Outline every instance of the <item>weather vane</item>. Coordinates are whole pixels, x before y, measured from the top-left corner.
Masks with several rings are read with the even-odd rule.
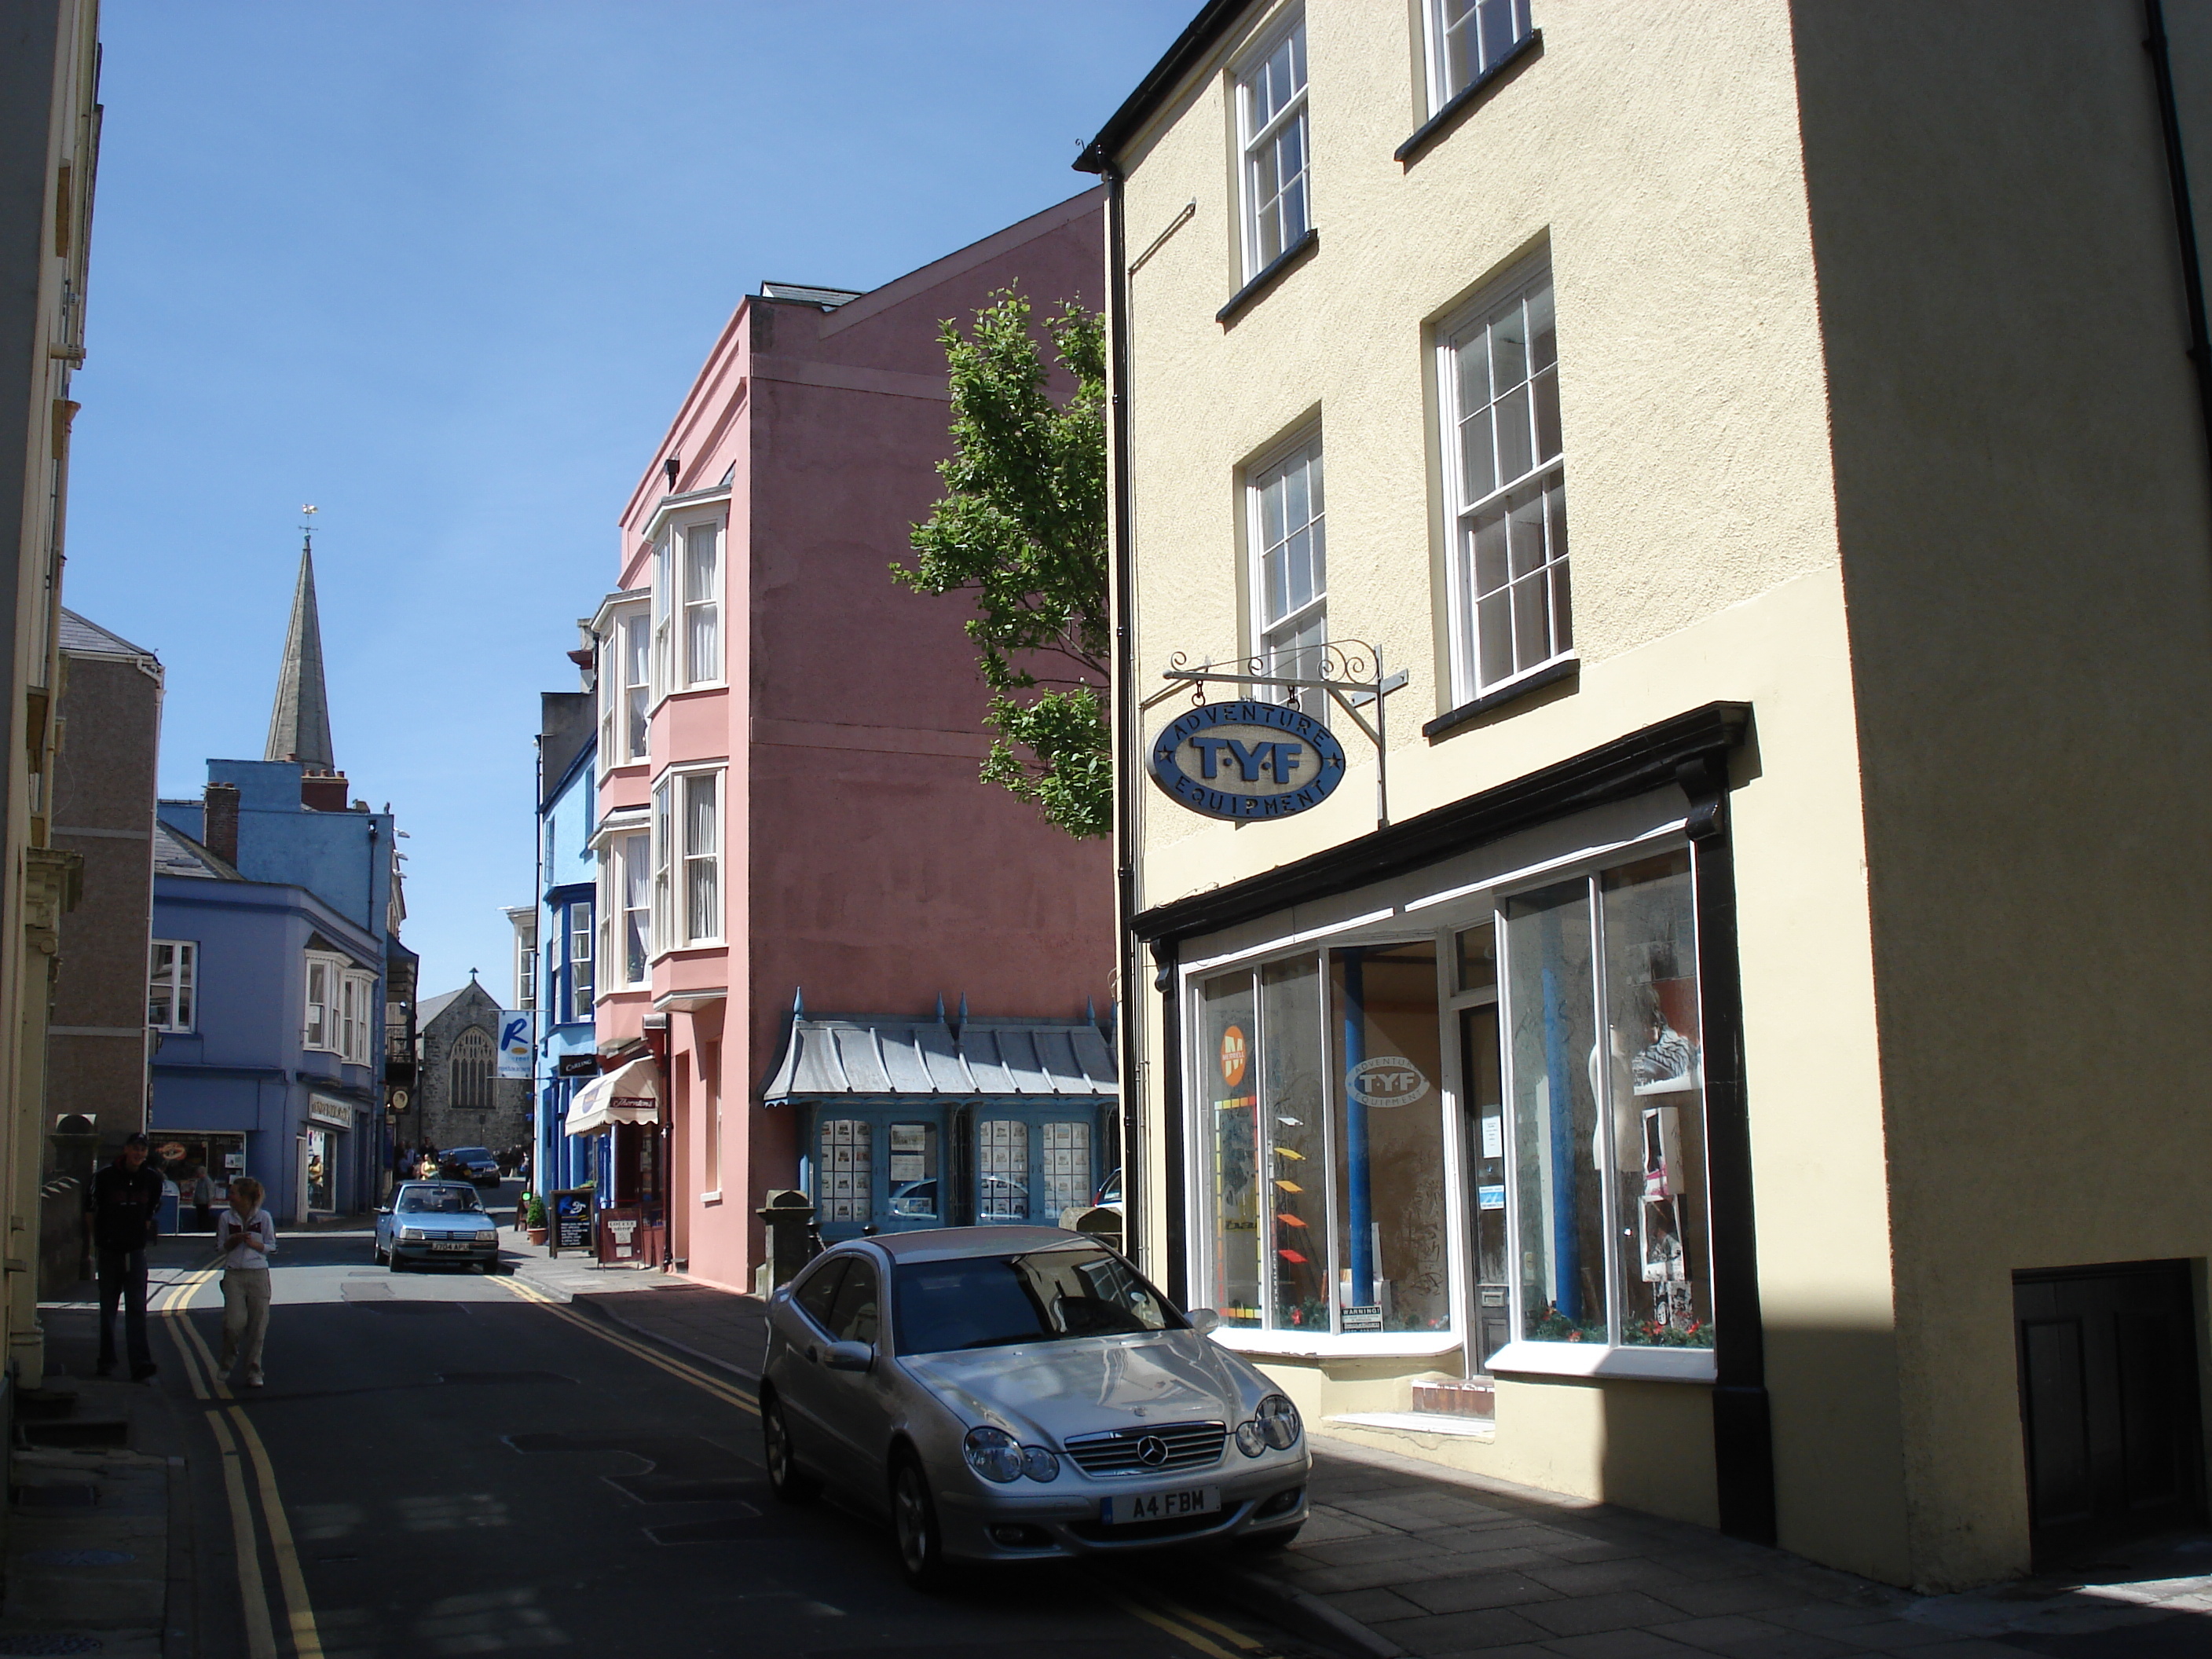
[[[313,516],[319,510],[314,504],[304,504],[300,510],[308,520],[301,526],[304,534],[303,547],[311,551],[312,547]]]

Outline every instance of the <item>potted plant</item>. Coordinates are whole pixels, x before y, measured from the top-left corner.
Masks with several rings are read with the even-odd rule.
[[[533,1245],[543,1245],[547,1242],[549,1228],[546,1208],[543,1198],[533,1194],[527,1196],[526,1212],[528,1241]]]

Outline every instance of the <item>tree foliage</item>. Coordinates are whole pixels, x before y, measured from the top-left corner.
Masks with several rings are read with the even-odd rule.
[[[995,737],[980,775],[1037,805],[1048,821],[1076,837],[1103,837],[1111,830],[1112,769],[1106,703],[1110,631],[1107,558],[1104,338],[1100,317],[1070,301],[1042,323],[1060,366],[1075,383],[1066,401],[1054,401],[1028,300],[1012,288],[994,294],[966,336],[950,320],[940,330],[951,375],[952,456],[938,468],[947,493],[911,534],[916,562],[892,567],[895,577],[923,594],[974,593],[977,614],[965,624],[992,696],[986,719]]]

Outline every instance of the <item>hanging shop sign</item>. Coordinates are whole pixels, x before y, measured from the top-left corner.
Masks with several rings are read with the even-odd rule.
[[[534,1078],[535,1060],[534,1015],[528,1011],[503,1011],[500,1012],[497,1075],[502,1079],[529,1079]]]
[[[1150,767],[1157,784],[1184,807],[1204,815],[1231,820],[1279,818],[1306,811],[1325,801],[1344,778],[1346,760],[1341,744],[1322,721],[1286,705],[1248,700],[1192,708],[1163,727],[1152,744]]]

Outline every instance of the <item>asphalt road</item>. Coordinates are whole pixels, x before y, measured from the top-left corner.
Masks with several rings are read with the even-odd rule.
[[[264,1389],[230,1398],[211,1374],[221,1330],[219,1285],[193,1273],[205,1252],[181,1239],[163,1246],[156,1274],[158,1386],[188,1425],[202,1654],[378,1659],[563,1648],[608,1655],[883,1656],[883,1659],[1252,1659],[1312,1651],[1218,1606],[1193,1607],[1190,1579],[1142,1566],[1109,1575],[1061,1565],[979,1574],[943,1595],[918,1595],[900,1580],[887,1528],[826,1502],[793,1510],[769,1496],[761,1466],[757,1417],[743,1387],[560,1304],[524,1276],[447,1270],[392,1274],[372,1265],[368,1233],[287,1236],[276,1269]]]

